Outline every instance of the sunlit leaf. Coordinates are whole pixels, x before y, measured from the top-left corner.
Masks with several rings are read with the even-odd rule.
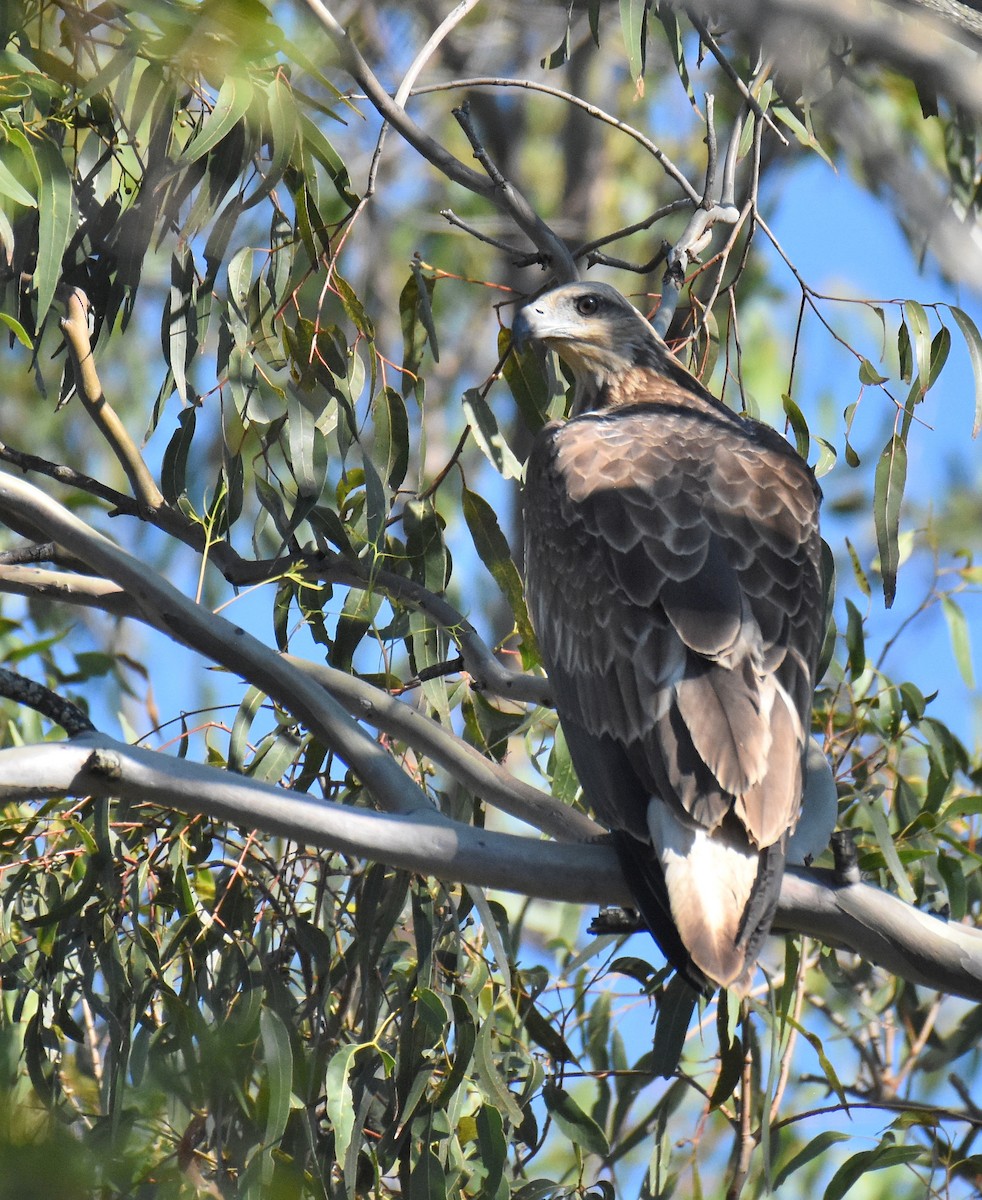
[[[647,33],[646,26],[648,3],[644,0],[619,0],[619,5],[622,35],[629,62],[630,73],[638,98],[644,95],[645,45]]]
[[[819,1134],[796,1153],[779,1169],[773,1180],[773,1187],[775,1191],[796,1171],[805,1166],[816,1158],[824,1155],[830,1147],[840,1142],[849,1140],[849,1135],[833,1130],[826,1130]]]
[[[51,305],[62,271],[62,258],[71,233],[73,208],[71,179],[60,150],[45,137],[36,141],[34,145],[38,174],[38,210],[39,220],[37,264],[34,279],[37,290],[37,312],[39,322],[43,319]]]
[[[248,110],[254,94],[254,87],[247,76],[232,74],[223,81],[214,107],[178,158],[176,165],[186,166],[196,161],[213,149],[243,117]]]
[[[970,633],[964,611],[953,597],[946,595],[942,597],[942,608],[947,623],[953,651],[960,674],[967,687],[974,688],[975,682]]]
[[[475,547],[482,561],[494,578],[509,604],[523,643],[534,648],[536,643],[527,611],[521,578],[513,560],[508,542],[501,530],[494,510],[482,497],[464,487],[462,494],[463,498],[463,513]]]

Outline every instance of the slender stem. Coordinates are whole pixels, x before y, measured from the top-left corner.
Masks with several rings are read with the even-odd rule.
[[[164,507],[166,503],[141,455],[118,416],[104,395],[96,368],[88,327],[89,300],[79,287],[61,289],[60,297],[66,305],[66,315],[60,322],[73,367],[78,395],[87,412],[123,467],[137,501],[143,510],[152,512]]]

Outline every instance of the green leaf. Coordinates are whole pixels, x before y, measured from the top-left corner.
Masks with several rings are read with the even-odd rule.
[[[18,341],[28,349],[32,349],[32,341],[29,335],[20,322],[8,314],[0,312],[0,322],[7,326],[12,332]]]
[[[897,341],[900,377],[905,383],[910,383],[913,377],[913,353],[910,335],[906,322],[901,320],[898,330]]]
[[[349,1078],[349,1074],[355,1055],[367,1047],[351,1043],[343,1047],[333,1056],[328,1065],[325,1077],[325,1105],[327,1117],[334,1134],[334,1149],[335,1161],[343,1161],[352,1137],[355,1116],[353,1099]]]
[[[545,423],[550,395],[548,375],[544,368],[542,356],[531,349],[521,352],[514,350],[509,355],[508,350],[512,344],[510,330],[500,330],[498,338],[498,350],[503,359],[503,373],[525,423],[530,432],[536,433]]]
[[[863,616],[852,602],[846,597],[847,621],[846,642],[850,675],[854,681],[862,675],[866,668],[866,657]]]
[[[744,1065],[744,1051],[741,1039],[732,1035],[729,1025],[729,1012],[731,1004],[730,993],[721,990],[718,997],[717,1008],[717,1031],[720,1049],[720,1069],[709,1100],[710,1109],[715,1109],[729,1099],[740,1080]],[[734,1000],[732,1004],[734,1009],[738,1010],[739,1004]]]
[[[619,0],[619,8],[622,34],[628,57],[630,73],[637,97],[644,96],[644,86],[646,23],[648,0]]]
[[[260,1031],[267,1071],[269,1098],[265,1135],[267,1145],[277,1143],[285,1132],[290,1111],[293,1073],[293,1059],[289,1033],[279,1014],[265,1005],[260,1011]]]
[[[892,1166],[915,1162],[923,1159],[926,1151],[920,1147],[889,1144],[882,1144],[872,1151],[863,1151],[853,1155],[835,1172],[824,1193],[823,1200],[841,1200],[864,1176],[870,1172]]]
[[[790,424],[795,437],[797,451],[802,458],[807,460],[810,448],[810,437],[807,423],[799,407],[788,393],[783,393],[782,402],[785,414]]]
[[[464,487],[462,491],[463,499],[463,513],[475,547],[481,560],[494,578],[509,604],[523,644],[531,648],[537,655],[535,637],[528,615],[521,578],[513,560],[508,542],[501,530],[494,510],[482,497]]]
[[[372,414],[375,436],[374,457],[390,490],[397,490],[404,481],[409,462],[409,422],[404,398],[392,387],[383,387],[372,402]]]
[[[948,308],[959,327],[968,349],[975,383],[975,413],[972,434],[975,438],[982,429],[982,336],[974,322],[962,309],[949,305]]]
[[[677,973],[665,987],[659,999],[653,1046],[652,1069],[660,1076],[667,1078],[674,1073],[679,1063],[692,1014],[698,998],[697,992]]]
[[[952,597],[947,595],[942,597],[942,607],[948,628],[955,659],[961,676],[967,687],[974,688],[975,680],[972,658],[970,633],[963,609]]]
[[[507,1086],[495,1063],[492,1048],[492,1041],[494,1026],[491,1021],[483,1020],[481,1024],[475,1044],[474,1064],[481,1083],[483,1095],[514,1125],[520,1125],[522,1118],[522,1112],[515,1097]]]
[[[868,578],[861,564],[858,553],[849,538],[845,538],[845,543],[852,567],[855,580],[862,594],[868,598],[871,596],[871,590]]]
[[[254,87],[248,77],[240,75],[230,75],[223,82],[214,108],[177,159],[175,166],[186,166],[196,161],[213,149],[243,117],[249,108],[254,94]]]
[[[916,898],[913,888],[904,870],[890,831],[886,816],[879,804],[871,801],[864,795],[860,794],[856,797],[870,820],[874,835],[887,867],[894,879],[901,899],[908,903],[914,903]]]
[[[505,1135],[501,1113],[491,1105],[483,1104],[477,1113],[476,1120],[477,1143],[480,1161],[486,1172],[479,1196],[479,1200],[495,1200],[502,1181],[504,1167],[507,1160],[508,1141]]]
[[[35,198],[20,182],[0,158],[0,194],[7,197],[19,205],[34,208],[38,206]]]
[[[789,128],[795,138],[800,144],[816,153],[831,167],[835,169],[832,161],[808,125],[802,122],[791,109],[781,104],[774,104],[771,108],[772,114],[781,122]]]
[[[951,342],[951,335],[947,327],[942,326],[932,341],[931,348],[929,374],[925,389],[933,387],[946,363],[950,352]]]
[[[819,447],[819,456],[814,468],[815,476],[820,479],[833,468],[837,460],[837,452],[834,446],[824,438],[816,436],[815,440]]]
[[[505,478],[521,479],[523,474],[522,467],[500,430],[496,419],[485,399],[475,387],[465,391],[462,401],[464,412],[478,446],[499,473]]]
[[[427,1144],[420,1153],[410,1175],[409,1195],[415,1200],[445,1200],[448,1195],[446,1173],[437,1153]]]
[[[876,385],[881,384],[887,381],[888,376],[880,374],[872,363],[867,358],[862,358],[860,363],[859,374],[860,382],[866,385]]]
[[[923,307],[917,301],[909,300],[904,302],[904,308],[907,320],[913,333],[913,342],[918,375],[922,392],[928,388],[931,373],[932,345],[929,320]]]
[[[790,1158],[779,1170],[773,1180],[773,1191],[777,1192],[783,1183],[796,1171],[817,1157],[822,1156],[831,1146],[843,1141],[849,1141],[849,1135],[832,1130],[828,1130],[821,1133]]]
[[[291,387],[287,402],[287,427],[290,468],[297,486],[299,508],[304,500],[309,508],[320,499],[325,485],[328,466],[328,454],[326,441],[317,423],[320,416],[323,403],[323,396],[314,395],[307,397],[298,393]]]
[[[296,141],[298,122],[297,106],[290,83],[281,75],[277,75],[269,88],[267,99],[267,122],[269,138],[272,148],[270,161],[265,167],[261,183],[242,205],[243,209],[251,208],[265,198],[281,181],[290,162]]]
[[[186,467],[196,425],[196,410],[193,406],[182,410],[178,415],[178,426],[171,438],[164,452],[161,470],[161,489],[167,502],[173,504],[186,492]]]
[[[951,920],[960,921],[964,919],[967,909],[967,888],[965,875],[960,858],[945,853],[940,847],[937,857],[937,870],[944,882],[948,897],[949,915]]]
[[[573,1144],[582,1147],[590,1153],[605,1157],[610,1153],[609,1143],[602,1129],[593,1118],[589,1116],[565,1090],[553,1081],[546,1081],[542,1095],[547,1109],[558,1127]]]
[[[37,290],[37,317],[40,324],[49,309],[62,274],[62,259],[72,229],[72,182],[61,152],[49,139],[43,138],[34,143],[38,174],[39,243],[34,279]]]
[[[905,444],[896,433],[890,439],[882,451],[876,467],[874,485],[874,517],[885,606],[891,607],[896,594],[896,580],[900,556],[898,540],[900,508],[906,481],[907,465],[907,453]]]
[[[253,686],[247,689],[234,718],[230,732],[227,765],[229,771],[240,773],[245,772],[249,733],[256,715],[267,698],[265,693]]]

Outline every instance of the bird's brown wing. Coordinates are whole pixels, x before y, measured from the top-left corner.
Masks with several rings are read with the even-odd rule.
[[[756,925],[766,925],[780,885],[781,846],[799,811],[803,753],[820,632],[821,591],[818,566],[817,493],[808,469],[776,435],[709,411],[658,403],[593,413],[542,431],[532,451],[526,482],[526,570],[530,609],[581,782],[593,807],[609,827],[644,843],[653,835],[649,800],[658,796],[664,828],[653,830],[672,844],[660,864],[672,893],[672,873],[686,854],[685,838],[710,836],[712,853],[724,855],[707,869],[727,872],[729,843],[735,841],[747,881],[737,884],[726,932],[746,950]],[[761,891],[754,870],[771,880],[762,916],[756,917],[750,900]],[[673,920],[691,901],[671,896]]]

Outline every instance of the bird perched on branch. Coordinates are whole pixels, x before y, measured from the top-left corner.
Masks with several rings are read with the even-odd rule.
[[[614,288],[598,283],[558,286],[519,311],[512,330],[515,342],[536,341],[556,351],[576,379],[571,420],[548,424],[536,438],[528,464],[525,491],[526,583],[530,611],[575,767],[587,800],[611,831],[636,904],[669,961],[702,991],[725,985],[746,993],[779,896],[788,839],[798,820],[823,611],[818,514],[820,492],[810,468],[775,430],[731,412],[680,365],[640,313]]]

